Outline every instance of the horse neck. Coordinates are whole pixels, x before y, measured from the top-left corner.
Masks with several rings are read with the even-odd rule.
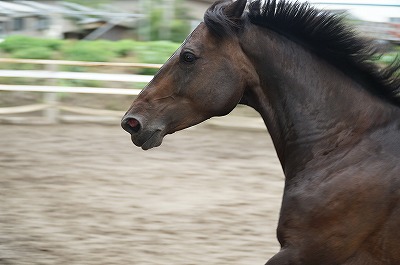
[[[360,141],[374,128],[385,126],[400,113],[398,108],[373,95],[346,74],[300,45],[274,32],[254,26],[253,30],[243,34],[242,48],[251,61],[258,74],[260,83],[256,86],[250,87],[245,93],[243,101],[257,110],[263,118],[272,138],[284,171],[287,178],[293,176],[312,161],[323,159],[326,154],[353,146]]]

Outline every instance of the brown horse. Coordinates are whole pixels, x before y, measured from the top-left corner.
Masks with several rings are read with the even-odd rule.
[[[160,145],[164,136],[194,125],[214,116],[226,115],[239,103],[251,106],[261,114],[272,138],[286,178],[283,199],[277,234],[282,249],[267,264],[337,265],[400,264],[400,79],[396,76],[399,66],[394,65],[382,70],[370,60],[374,55],[369,42],[360,38],[344,24],[341,17],[314,9],[307,4],[256,0],[247,4],[247,0],[219,1],[210,7],[204,17],[204,23],[200,24],[166,63],[136,99],[122,120],[122,127],[130,133],[133,143],[146,149]]]

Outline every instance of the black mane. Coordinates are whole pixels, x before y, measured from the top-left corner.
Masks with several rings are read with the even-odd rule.
[[[224,14],[224,9],[231,1],[218,1],[208,9],[204,17],[205,25],[217,36],[223,38],[237,33],[249,21],[253,24],[268,28],[291,39],[302,43],[330,62],[355,74],[370,84],[371,92],[387,99],[400,106],[400,61],[394,62],[388,67],[383,69],[379,67],[373,62],[379,55],[370,40],[359,37],[355,31],[344,22],[344,16],[316,9],[305,3],[270,0],[266,1],[256,0],[249,3],[248,10],[244,12],[240,20],[233,20]]]

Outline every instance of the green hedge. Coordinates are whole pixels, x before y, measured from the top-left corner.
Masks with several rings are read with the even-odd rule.
[[[37,47],[43,48],[44,47],[49,49],[50,50],[55,51],[59,50],[63,43],[63,41],[62,40],[54,39],[47,39],[30,37],[26,36],[16,35],[12,35],[8,37],[2,42],[1,41],[0,48],[2,49],[6,52],[11,53],[19,51],[26,49]]]
[[[117,61],[123,58],[132,62],[155,63],[164,63],[181,44],[166,41],[140,42],[131,40],[109,41],[105,40],[87,41],[78,41],[64,40],[46,39],[15,35],[7,38],[0,44],[0,48],[3,52],[3,56],[18,58],[35,59],[58,59],[67,60],[90,61]],[[145,70],[153,72],[153,70]]]
[[[75,41],[71,42],[69,41],[63,44],[61,51],[61,58],[66,60],[87,61],[96,61],[103,62],[110,61],[117,56],[111,47],[111,44],[107,42],[103,41]]]
[[[126,61],[148,63],[156,63],[163,64],[181,44],[168,41],[160,41],[140,42],[132,40],[109,41],[105,40],[87,41],[78,41],[51,39],[36,38],[26,36],[15,35],[7,37],[0,45],[0,49],[4,52],[2,56],[17,58],[34,59],[56,59],[86,61],[120,61],[122,57]],[[388,64],[394,60],[400,53],[400,47],[398,46],[388,53],[377,59],[380,63]],[[153,74],[157,70],[151,69],[142,69],[139,73],[148,74]]]
[[[152,63],[157,64],[162,64],[166,62],[175,51],[179,48],[180,44],[168,42],[169,41],[155,41],[153,42],[145,42],[139,43],[135,46],[134,51],[135,56],[137,57],[140,62]],[[142,69],[138,72],[141,74],[146,74],[151,75],[156,73],[158,71],[155,69]]]
[[[11,55],[13,58],[28,59],[52,59],[54,54],[54,52],[50,49],[46,47],[30,47],[28,48],[19,50],[15,50]]]

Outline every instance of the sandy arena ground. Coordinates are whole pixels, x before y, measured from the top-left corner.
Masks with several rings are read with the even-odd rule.
[[[0,264],[110,265],[114,264],[153,265],[226,265],[262,264],[279,249],[275,233],[283,185],[283,175],[270,139],[266,131],[235,130],[201,125],[166,137],[161,147],[146,152],[132,145],[128,135],[119,126],[65,124],[51,126],[0,125]]]

